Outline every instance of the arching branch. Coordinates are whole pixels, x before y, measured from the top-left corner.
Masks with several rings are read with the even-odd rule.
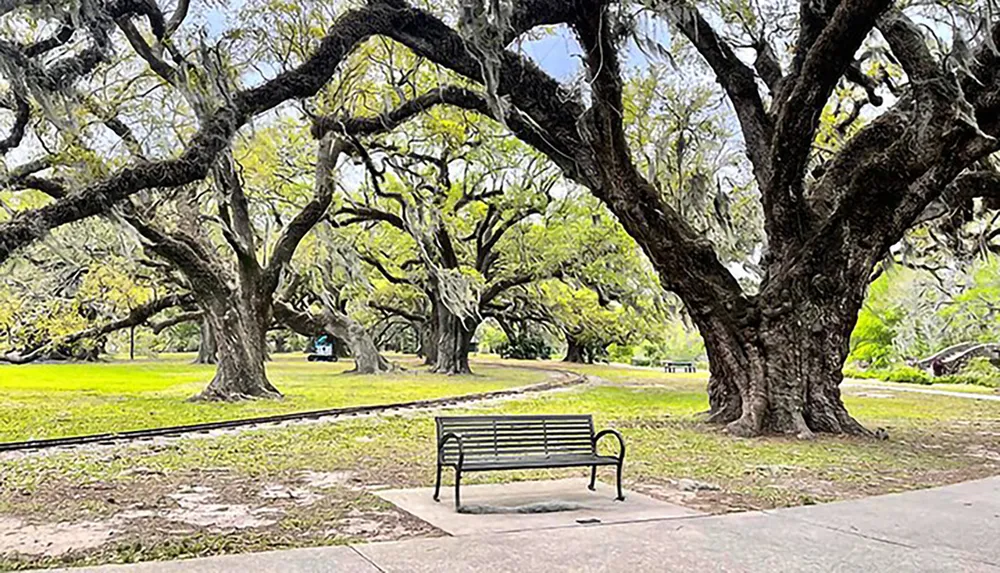
[[[139,326],[145,323],[151,318],[162,311],[179,306],[193,304],[193,299],[190,295],[183,294],[169,296],[151,301],[133,309],[124,317],[99,326],[88,328],[44,343],[30,352],[22,355],[16,354],[0,355],[0,361],[15,364],[25,364],[39,359],[45,356],[55,347],[62,345],[68,345],[89,338],[97,338],[124,329]]]
[[[391,131],[416,116],[438,105],[449,105],[475,111],[489,115],[488,105],[484,97],[471,90],[455,86],[446,86],[433,89],[388,111],[376,116],[364,117],[323,116],[315,119],[312,128],[313,136],[318,138],[332,132],[349,136],[365,136]]]
[[[296,68],[285,72],[259,86],[236,93],[228,103],[217,110],[205,121],[179,157],[126,168],[99,182],[74,192],[54,204],[22,213],[0,225],[0,262],[6,260],[13,251],[36,240],[53,228],[107,211],[115,203],[144,189],[175,187],[203,179],[219,154],[228,147],[235,132],[251,118],[288,100],[312,96],[327,83],[343,59],[358,43],[377,33],[406,28],[414,18],[413,12],[399,10],[382,2],[375,2],[363,8],[346,13],[337,20],[312,56]]]

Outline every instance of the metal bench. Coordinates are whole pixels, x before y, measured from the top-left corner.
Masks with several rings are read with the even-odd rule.
[[[574,467],[591,467],[590,490],[595,490],[597,466],[617,466],[617,500],[624,500],[621,481],[625,450],[624,440],[617,431],[609,429],[595,434],[592,415],[523,415],[518,416],[464,416],[436,418],[437,438],[437,473],[434,500],[439,502],[442,468],[446,466],[455,468],[455,508],[460,508],[460,485],[462,472]],[[606,435],[614,435],[620,444],[618,457],[598,455],[597,442]]]
[[[675,373],[679,369],[683,369],[683,372],[687,372],[692,373],[696,372],[696,367],[694,362],[688,361],[663,361],[662,363],[665,372]]]

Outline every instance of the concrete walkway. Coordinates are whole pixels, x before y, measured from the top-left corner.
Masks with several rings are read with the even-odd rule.
[[[1000,401],[1000,394],[992,393],[992,394],[972,392],[961,392],[941,390],[906,387],[892,384],[883,384],[866,381],[857,381],[857,379],[851,379],[841,383],[840,387],[885,390],[897,392],[904,392],[928,394],[969,399],[991,401]]]
[[[71,570],[98,573],[156,573],[275,572],[288,573],[323,572],[356,573],[403,572],[538,572],[789,571],[955,571],[1000,573],[1000,477],[946,487],[832,504],[718,516],[683,517],[609,525],[581,525],[538,531],[447,537],[230,556],[175,562]]]

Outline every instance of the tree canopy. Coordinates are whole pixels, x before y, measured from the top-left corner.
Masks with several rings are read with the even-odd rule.
[[[956,254],[991,205],[1000,187],[993,156],[1000,146],[1000,21],[990,5],[897,3],[887,0],[788,3],[567,0],[512,0],[419,6],[400,0],[335,5],[248,3],[221,33],[199,25],[199,7],[182,0],[167,10],[153,2],[91,1],[80,3],[13,3],[5,9],[7,39],[0,46],[10,130],[0,147],[10,159],[0,233],[0,263],[23,252],[52,230],[99,215],[137,230],[146,249],[180,273],[221,344],[242,332],[259,348],[219,350],[220,355],[246,354],[221,369],[207,396],[274,394],[263,373],[264,341],[299,245],[316,225],[333,225],[369,268],[369,308],[417,323],[439,371],[462,372],[476,326],[499,306],[575,335],[615,338],[612,316],[667,316],[668,305],[652,285],[647,260],[662,287],[677,297],[703,338],[710,365],[710,420],[741,436],[775,432],[869,434],[845,409],[838,388],[868,284],[908,241],[935,245],[944,215]],[[574,242],[552,240],[585,220],[570,205],[583,189],[604,205],[589,207],[595,229],[608,211],[646,257],[615,248],[619,240],[600,234],[591,260],[626,264],[628,278],[587,269],[585,247],[559,252],[590,234],[573,233]],[[558,79],[534,61],[524,46],[555,33],[573,47],[571,77]],[[590,324],[571,324],[585,308]],[[631,66],[636,51],[652,60]],[[995,236],[979,232],[985,250]],[[338,169],[342,155],[355,167]],[[224,380],[252,380],[244,388]]]

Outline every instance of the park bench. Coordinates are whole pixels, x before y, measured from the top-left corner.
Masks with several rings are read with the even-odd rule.
[[[685,372],[693,373],[696,372],[696,367],[694,362],[690,361],[663,361],[662,364],[665,372],[674,373],[681,369]]]
[[[516,416],[461,416],[436,418],[437,438],[437,476],[433,500],[439,501],[442,468],[446,466],[455,468],[455,508],[460,509],[460,485],[462,472],[577,467],[591,467],[590,490],[595,490],[597,466],[617,466],[617,500],[624,500],[621,481],[625,450],[624,440],[617,431],[608,429],[595,434],[592,415],[521,415]],[[620,444],[618,456],[598,455],[597,442],[606,435],[614,435]]]

